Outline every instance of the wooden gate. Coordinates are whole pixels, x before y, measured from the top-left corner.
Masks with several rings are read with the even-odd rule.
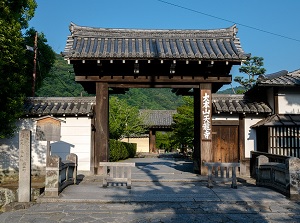
[[[238,162],[239,160],[238,138],[238,126],[234,126],[230,125],[231,126],[212,126],[213,133],[212,136],[212,142],[213,162]]]

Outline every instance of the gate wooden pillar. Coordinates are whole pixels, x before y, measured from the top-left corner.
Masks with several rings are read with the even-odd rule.
[[[109,108],[109,104],[108,83],[96,82],[96,100],[95,111],[96,115],[95,126],[96,130],[95,135],[95,154],[94,152],[95,160],[95,166],[94,166],[96,174],[102,174],[102,170],[99,166],[99,162],[107,162],[109,159],[109,148],[108,144],[109,136],[109,118],[108,114]]]
[[[211,92],[212,84],[210,83],[202,83],[204,84],[200,84],[200,135],[199,140],[200,138],[200,174],[202,175],[206,175],[207,173],[207,169],[204,165],[205,162],[209,162],[212,161],[212,107],[212,96]]]
[[[194,168],[194,172],[200,173],[200,159],[201,161],[200,152],[200,130],[201,126],[200,119],[200,110],[201,112],[200,103],[200,90],[199,88],[195,88],[193,89],[194,95],[194,149],[193,156]]]
[[[155,152],[156,142],[156,131],[151,129],[149,131],[149,152]]]

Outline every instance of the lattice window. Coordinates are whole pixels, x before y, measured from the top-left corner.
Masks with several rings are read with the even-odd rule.
[[[290,126],[292,127],[286,126],[281,126],[277,127],[270,127],[269,130],[269,153],[279,155],[291,156],[300,158],[300,127],[296,126]]]

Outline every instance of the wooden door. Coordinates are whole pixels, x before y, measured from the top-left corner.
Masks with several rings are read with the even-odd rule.
[[[238,126],[233,126],[229,125],[231,126],[212,126],[212,144],[213,162],[238,162],[239,160],[238,138]]]

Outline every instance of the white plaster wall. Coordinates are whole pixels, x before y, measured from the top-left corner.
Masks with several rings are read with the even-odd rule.
[[[78,171],[90,171],[90,159],[91,137],[91,119],[87,117],[69,117],[61,120],[67,121],[61,124],[61,141],[55,142],[50,142],[52,154],[56,154],[60,156],[64,160],[66,159],[66,155],[70,153],[75,153],[78,157]],[[18,168],[19,146],[19,132],[17,132],[12,138],[8,139],[0,139],[0,169],[14,170]],[[35,128],[36,130],[35,121],[31,119],[23,119],[18,122],[19,129],[28,129],[32,131],[32,165],[38,167],[45,167],[46,149],[47,142],[42,141],[36,141],[35,136]]]
[[[286,93],[280,92],[278,96],[279,112],[279,114],[300,114],[300,100],[299,93],[297,94],[298,93],[284,92]]]
[[[250,151],[255,151],[257,150],[256,145],[256,130],[249,127],[255,124],[262,119],[258,117],[246,117],[245,120],[245,154],[245,158],[250,158]]]
[[[146,138],[129,138],[129,143],[136,143],[137,145],[137,153],[148,153],[149,151],[149,137],[144,137]],[[128,142],[128,138],[124,138],[120,141],[124,142]]]
[[[75,153],[78,157],[78,171],[90,171],[90,161],[91,139],[91,119],[87,117],[69,117],[65,119],[66,123],[61,123],[61,140],[58,142],[51,142],[51,148],[52,154],[56,154],[60,156],[64,160],[66,159],[66,155],[70,153]]]

